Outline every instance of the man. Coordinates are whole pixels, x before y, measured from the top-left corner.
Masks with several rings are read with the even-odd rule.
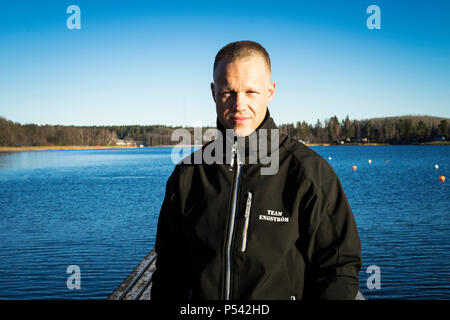
[[[216,54],[211,89],[217,112],[217,127],[221,134],[216,140],[208,143],[178,164],[167,182],[166,191],[159,218],[155,249],[157,254],[156,270],[153,276],[151,299],[355,299],[359,288],[358,273],[361,267],[361,248],[355,221],[340,182],[329,164],[309,148],[285,135],[277,135],[277,127],[270,116],[267,106],[273,98],[277,86],[271,80],[271,67],[269,55],[260,44],[249,41],[229,43]],[[193,163],[195,155],[214,145],[216,159],[225,161]],[[260,139],[256,146],[271,145],[268,153],[257,153],[257,161],[249,162],[253,137]],[[276,170],[266,175],[261,169],[267,166],[267,157],[277,154]],[[230,131],[234,132],[231,152],[228,144]],[[244,147],[240,152],[236,145],[238,139],[244,142]]]

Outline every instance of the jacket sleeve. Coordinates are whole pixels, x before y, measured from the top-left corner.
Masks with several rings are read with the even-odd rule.
[[[187,300],[189,296],[190,284],[190,276],[187,268],[190,264],[186,255],[186,242],[183,237],[183,233],[181,229],[179,220],[181,216],[180,210],[177,173],[177,167],[166,183],[166,191],[159,217],[155,244],[156,260],[156,269],[153,274],[152,278],[151,299],[156,300],[174,299]]]
[[[306,262],[304,299],[355,299],[359,288],[358,274],[361,268],[361,246],[356,224],[351,209],[339,180],[331,167],[327,167],[325,171],[321,173],[320,179],[310,183],[303,204],[304,215],[300,224],[304,226],[303,234],[307,235],[305,241],[305,250]]]

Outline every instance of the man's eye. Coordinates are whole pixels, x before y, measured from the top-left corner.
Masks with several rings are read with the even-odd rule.
[[[258,92],[254,91],[250,91],[252,90],[248,91],[247,90],[247,94],[258,94]]]
[[[230,92],[228,91],[226,91],[219,94],[222,96],[226,96],[230,95]]]

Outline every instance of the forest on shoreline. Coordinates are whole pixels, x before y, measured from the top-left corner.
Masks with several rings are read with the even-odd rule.
[[[319,120],[313,125],[304,121],[279,125],[280,132],[287,134],[294,138],[308,144],[417,144],[444,141],[449,141],[449,125],[450,119],[430,116],[409,116],[374,118],[363,120],[350,120],[348,116],[341,121],[335,116],[328,119],[323,123]],[[180,141],[171,141],[171,135],[174,130],[180,128],[188,129],[193,134],[195,129],[191,127],[176,127],[161,125],[84,126],[41,125],[31,124],[22,124],[0,117],[0,147],[17,147],[74,146],[143,146],[176,145]],[[203,131],[209,128],[204,126]]]

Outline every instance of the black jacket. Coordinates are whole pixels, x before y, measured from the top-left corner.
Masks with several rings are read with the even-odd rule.
[[[214,299],[355,299],[359,286],[358,273],[361,267],[361,246],[354,218],[340,182],[330,165],[311,149],[285,135],[280,135],[278,147],[279,161],[278,173],[274,175],[262,175],[260,170],[265,160],[258,157],[258,163],[210,164],[177,164],[166,185],[166,193],[159,217],[155,248],[157,255],[156,270],[153,275],[151,299]],[[259,133],[261,129],[276,129],[267,109],[266,117],[254,134]],[[214,141],[206,144],[196,152],[201,152]],[[222,126],[218,121],[218,129],[225,132]],[[194,154],[187,158],[193,162]]]

